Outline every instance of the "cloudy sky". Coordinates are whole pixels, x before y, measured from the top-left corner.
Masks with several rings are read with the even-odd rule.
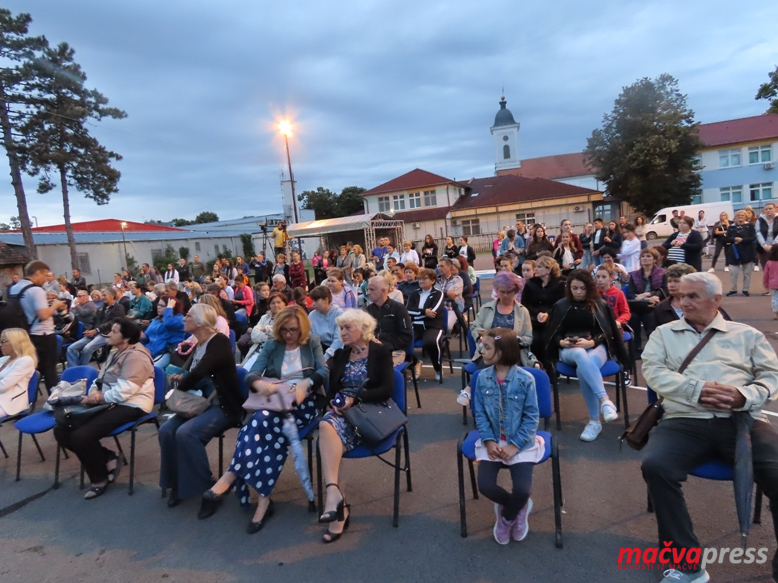
[[[88,83],[129,114],[125,120],[103,122],[92,131],[106,146],[122,154],[120,192],[102,208],[74,193],[72,201],[73,220],[115,217],[128,220],[191,218],[203,210],[214,211],[223,219],[281,211],[280,175],[285,166],[284,148],[275,131],[275,120],[289,115],[296,131],[290,143],[298,191],[322,186],[337,191],[351,184],[370,188],[417,167],[459,180],[494,174],[494,159],[490,132],[503,85],[510,109],[521,126],[519,147],[521,159],[581,150],[624,85],[665,72],[675,75],[701,123],[761,114],[768,104],[753,100],[758,87],[778,62],[778,43],[775,36],[778,8],[774,2],[738,3],[710,0],[636,2],[631,0],[556,1],[424,2],[402,0],[321,2],[205,1],[6,0],[1,4],[14,12],[27,11],[33,16],[32,34],[44,34],[52,43],[69,42],[88,77]],[[61,200],[56,192],[38,196],[33,178],[26,178],[29,206],[41,225],[62,223]],[[17,213],[9,176],[0,187],[0,222]]]

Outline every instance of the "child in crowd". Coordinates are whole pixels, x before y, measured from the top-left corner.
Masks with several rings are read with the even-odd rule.
[[[496,521],[493,531],[495,540],[502,545],[508,544],[512,538],[518,541],[524,540],[528,532],[528,516],[533,506],[530,497],[534,465],[542,458],[545,449],[543,439],[536,436],[539,414],[534,376],[519,367],[520,357],[520,343],[515,333],[505,328],[493,328],[483,336],[482,356],[487,367],[478,373],[473,399],[473,411],[480,438],[476,445],[476,457],[478,461],[478,490],[495,504]],[[507,468],[511,474],[512,490],[508,492],[497,484],[498,472]]]
[[[773,244],[768,254],[768,259],[764,266],[763,275],[763,285],[766,291],[769,290],[772,295],[772,310],[774,319],[778,319],[778,244]]]
[[[612,266],[607,264],[598,265],[595,275],[595,282],[598,290],[602,296],[608,303],[615,315],[617,324],[620,328],[629,322],[631,314],[626,297],[621,289],[614,285],[614,270]]]

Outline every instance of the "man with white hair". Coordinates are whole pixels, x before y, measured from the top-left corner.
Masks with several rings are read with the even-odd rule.
[[[656,514],[660,546],[670,544],[677,549],[700,548],[680,485],[692,469],[709,460],[718,459],[734,464],[736,430],[733,412],[745,412],[751,428],[754,479],[769,500],[778,539],[778,435],[766,421],[762,410],[768,399],[778,396],[778,365],[775,352],[761,332],[745,324],[725,320],[719,312],[722,295],[721,282],[714,274],[695,273],[682,276],[680,286],[682,317],[678,320],[658,327],[650,337],[643,353],[643,374],[648,385],[663,399],[664,416],[658,426],[652,430],[644,454],[642,470]],[[705,570],[682,559],[680,564],[665,572],[664,581],[679,583],[704,583],[710,580]],[[679,368],[698,345],[703,346],[680,373]],[[773,560],[773,577],[778,579],[778,555]]]
[[[392,351],[394,367],[402,363],[406,357],[405,351],[412,342],[412,325],[410,315],[403,304],[388,297],[389,283],[385,277],[376,275],[370,279],[367,286],[367,294],[371,303],[363,309],[376,320],[375,340],[390,347]]]

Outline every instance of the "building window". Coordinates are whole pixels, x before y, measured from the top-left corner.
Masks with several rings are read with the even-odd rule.
[[[749,164],[757,164],[772,162],[771,149],[771,145],[762,145],[764,146],[749,147],[748,151],[749,159]]]
[[[393,198],[393,207],[395,211],[405,210],[405,194],[402,195],[395,195],[391,198]]]
[[[164,251],[161,249],[152,249],[151,252],[152,263],[156,263],[157,261],[158,260],[164,256]]]
[[[480,235],[480,224],[479,219],[470,219],[468,220],[464,220],[461,222],[462,226],[462,235],[467,236]]]
[[[516,221],[522,221],[526,226],[535,224],[535,212],[530,212],[528,213],[516,213]]]
[[[698,195],[693,195],[691,198],[691,203],[689,204],[702,204],[702,194],[696,194]]]
[[[214,245],[215,250],[215,254],[218,256],[220,252],[219,249],[219,245],[217,244]]]
[[[201,246],[200,242],[195,242],[195,250],[199,252],[200,250],[201,252]]]
[[[391,208],[390,204],[390,200],[388,196],[386,197],[378,197],[379,212],[383,213],[385,212],[389,212]]]
[[[77,253],[77,259],[78,267],[82,275],[91,275],[91,270],[90,261],[88,253]]]
[[[504,159],[510,159],[511,155],[510,150],[510,146],[506,144],[506,145],[503,146],[503,155]]]
[[[619,203],[612,203],[599,203],[593,204],[593,216],[596,218],[601,218],[606,226],[611,221],[617,221],[619,217]]]
[[[741,149],[732,149],[730,150],[723,150],[719,151],[719,162],[720,168],[733,167],[741,166]]]
[[[742,203],[742,188],[739,186],[734,186],[732,187],[724,187],[720,188],[721,201],[723,202]]]
[[[749,188],[750,192],[750,200],[753,201],[766,200],[772,198],[772,183],[759,183],[757,184],[750,184]]]
[[[433,206],[437,206],[436,197],[436,193],[435,189],[430,191],[424,191],[424,206],[427,207]]]
[[[422,207],[421,199],[421,193],[411,193],[408,195],[409,205],[409,209],[417,209]]]

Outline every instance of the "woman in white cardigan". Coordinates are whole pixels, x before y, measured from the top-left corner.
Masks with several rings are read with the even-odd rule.
[[[2,355],[7,358],[0,366],[0,418],[19,414],[28,408],[28,386],[37,366],[37,354],[26,331],[19,328],[10,328],[3,331],[0,335],[0,345],[2,349]]]

